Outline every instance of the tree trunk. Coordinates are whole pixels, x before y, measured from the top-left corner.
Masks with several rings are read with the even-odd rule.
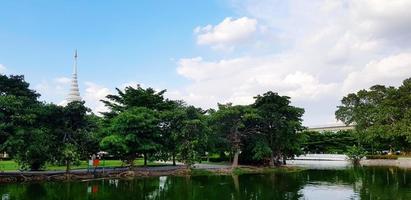
[[[176,155],[175,157],[175,152],[173,152],[172,155],[173,166],[176,166],[176,157],[175,159]]]
[[[270,167],[274,167],[274,154],[272,151],[270,158],[269,165]]]
[[[146,168],[147,164],[147,153],[144,153],[144,165]]]
[[[285,165],[286,165],[286,156],[283,156],[283,160],[282,164]]]
[[[70,179],[70,174],[69,176],[70,168],[70,161],[66,160],[66,179]]]
[[[134,162],[135,158],[133,157],[129,158],[130,159],[126,162],[128,162],[130,166],[129,168],[130,170],[134,170]]]
[[[240,151],[238,148],[235,152],[232,164],[232,168],[234,168],[238,167],[238,160],[240,152]]]

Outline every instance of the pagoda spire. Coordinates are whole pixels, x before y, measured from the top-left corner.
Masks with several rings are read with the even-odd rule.
[[[67,98],[67,102],[70,103],[76,101],[81,101],[81,99],[78,85],[77,72],[77,57],[78,57],[77,53],[77,49],[75,50],[74,59],[73,72],[72,77],[70,90],[69,94]]]

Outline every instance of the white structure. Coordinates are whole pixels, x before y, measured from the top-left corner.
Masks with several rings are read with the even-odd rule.
[[[335,132],[347,130],[353,130],[355,127],[355,125],[348,125],[337,123],[339,124],[333,124],[318,126],[309,127],[308,130],[309,131],[324,132]]]
[[[81,99],[78,85],[77,74],[77,51],[76,49],[74,56],[74,61],[73,72],[72,77],[70,90],[69,94],[67,98],[67,101],[68,103],[76,101],[81,101]]]

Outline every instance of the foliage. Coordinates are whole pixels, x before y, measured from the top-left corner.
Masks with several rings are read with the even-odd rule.
[[[178,152],[178,142],[177,138],[179,134],[184,128],[184,123],[188,118],[185,105],[181,102],[173,101],[174,105],[171,109],[165,110],[160,112],[160,120],[161,138],[160,142],[162,147],[155,156],[159,160],[167,161],[171,158],[173,165],[176,165],[176,159]]]
[[[109,131],[114,135],[110,135],[104,138],[100,145],[110,151],[120,156],[124,160],[130,161],[129,163],[136,158],[138,154],[143,154],[147,163],[148,154],[154,153],[160,148],[160,144],[158,142],[160,138],[159,125],[158,113],[145,107],[135,107],[121,113],[112,119]]]
[[[360,160],[364,157],[366,156],[366,152],[361,146],[357,146],[355,145],[348,149],[348,150],[346,154],[351,161],[355,164],[359,164]]]
[[[379,85],[372,86],[369,90],[361,90],[356,93],[349,94],[341,100],[341,104],[336,112],[336,118],[347,124],[355,124],[356,126],[357,138],[363,143],[370,145],[372,149],[383,150],[394,148],[400,150],[409,150],[411,147],[411,130],[410,126],[411,118],[411,96],[409,95],[411,92],[411,78],[403,80],[403,84],[398,88]]]
[[[303,134],[305,135],[306,139],[303,145],[304,152],[309,153],[335,153],[342,154],[346,152],[351,147],[356,143],[356,139],[353,131],[349,131],[327,132],[321,132],[321,133],[313,131],[304,131]]]
[[[182,131],[178,133],[176,137],[178,142],[177,143],[179,155],[178,157],[180,161],[187,165],[188,167],[192,165],[197,161],[201,161],[201,156],[205,154],[207,147],[209,129],[206,123],[206,120],[201,109],[198,109],[192,106],[191,106],[186,109],[187,119],[183,123]]]
[[[45,167],[46,163],[58,164],[65,164],[68,171],[72,164],[82,159],[86,159],[98,152],[100,148],[119,158],[132,164],[137,157],[143,155],[145,164],[149,158],[153,160],[178,160],[189,166],[209,154],[220,154],[224,160],[228,154],[236,164],[238,160],[253,163],[263,163],[268,160],[273,164],[281,164],[280,160],[301,153],[301,145],[304,141],[304,134],[299,133],[302,129],[301,117],[305,110],[290,105],[289,97],[280,96],[276,93],[270,92],[257,96],[254,105],[234,106],[230,104],[220,104],[218,110],[205,110],[187,105],[181,101],[175,101],[164,98],[165,89],[158,92],[151,88],[133,87],[127,87],[123,90],[117,89],[117,94],[109,95],[102,101],[110,111],[103,113],[104,119],[92,114],[83,102],[72,102],[63,107],[38,101],[39,94],[32,90],[22,76],[6,76],[0,75],[0,150],[8,152],[23,167],[28,169],[37,170]]]
[[[252,123],[252,119],[256,119],[251,117],[256,115],[256,111],[249,106],[232,106],[232,104],[219,104],[219,110],[210,114],[210,125],[215,135],[217,144],[217,148],[221,151],[231,152],[231,154],[234,154],[233,165],[235,168],[238,164],[238,157],[240,153],[241,149],[241,142],[244,137],[256,130]]]
[[[104,112],[103,114],[107,118],[111,118],[128,109],[135,107],[144,107],[150,109],[159,111],[160,110],[166,110],[170,108],[173,104],[163,97],[163,96],[166,91],[167,90],[163,90],[158,92],[151,88],[144,89],[139,85],[136,87],[128,86],[123,91],[117,88],[116,89],[118,94],[114,95],[107,95],[105,100],[101,100],[110,111],[108,112]]]
[[[268,146],[271,150],[270,165],[279,165],[285,162],[285,159],[301,153],[301,149],[300,145],[303,140],[303,135],[298,132],[303,129],[302,124],[302,116],[304,112],[304,109],[295,107],[290,105],[290,98],[286,96],[281,96],[270,91],[264,94],[256,96],[253,107],[256,108],[260,119],[258,127],[259,128],[259,132]]]

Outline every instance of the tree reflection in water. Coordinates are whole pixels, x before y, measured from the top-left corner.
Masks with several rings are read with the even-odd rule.
[[[38,199],[77,199],[112,199],[116,200],[147,199],[247,199],[340,199],[411,199],[411,172],[403,169],[382,167],[365,167],[342,170],[309,170],[300,172],[263,174],[232,176],[207,176],[185,177],[161,177],[141,178],[126,180],[102,180],[87,182],[57,182],[13,184],[0,185],[0,197],[11,199],[33,200]]]

